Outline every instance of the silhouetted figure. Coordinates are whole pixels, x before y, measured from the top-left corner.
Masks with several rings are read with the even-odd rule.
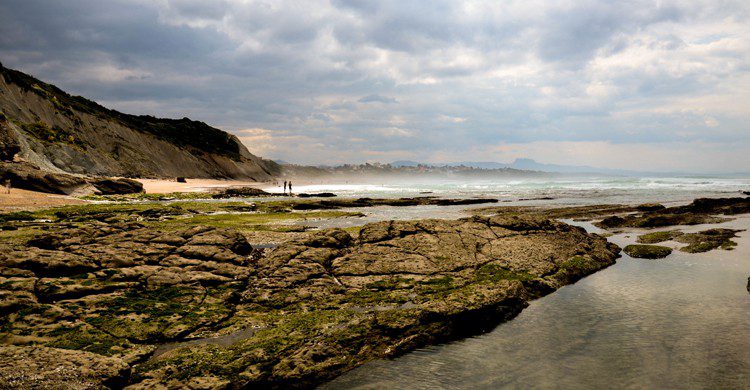
[[[286,195],[287,185],[287,181],[284,181],[283,185],[284,189],[283,190],[283,194]]]
[[[290,197],[292,194],[292,183],[290,180],[288,184],[289,192]]]

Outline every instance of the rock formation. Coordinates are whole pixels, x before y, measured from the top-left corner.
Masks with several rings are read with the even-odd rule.
[[[672,253],[672,249],[668,247],[655,245],[637,244],[628,245],[622,250],[627,254],[632,257],[636,258],[651,259],[660,259],[666,257]]]
[[[31,164],[24,162],[0,162],[0,182],[10,181],[12,187],[55,194],[80,195],[92,194],[103,195],[139,193],[143,191],[143,185],[139,182],[131,179],[119,178],[120,179],[89,177],[62,173],[46,172]]]
[[[726,222],[728,219],[716,215],[734,215],[750,212],[750,197],[736,197],[734,198],[700,198],[687,205],[667,208],[651,206],[636,213],[623,216],[610,216],[594,224],[598,227],[606,229],[630,227],[647,228],[681,225],[691,225]]]
[[[605,239],[569,225],[540,218],[474,217],[455,221],[434,220],[374,223],[364,226],[357,238],[340,229],[325,230],[281,245],[264,255],[250,246],[243,236],[231,230],[197,227],[185,230],[157,230],[134,223],[62,223],[42,234],[21,242],[8,242],[0,253],[0,356],[17,364],[0,366],[0,387],[31,388],[53,383],[63,387],[98,386],[126,383],[137,389],[159,384],[175,387],[304,387],[323,381],[374,358],[392,356],[426,344],[486,331],[520,312],[527,302],[614,263],[619,249]]]
[[[280,167],[274,162],[258,158],[249,152],[237,137],[203,123],[186,119],[162,119],[149,116],[134,116],[108,109],[82,97],[72,96],[52,85],[43,82],[21,72],[0,66],[0,160],[11,161],[15,156],[35,165],[47,172],[81,174],[97,176],[140,177],[169,177],[234,178],[264,181],[279,173]]]

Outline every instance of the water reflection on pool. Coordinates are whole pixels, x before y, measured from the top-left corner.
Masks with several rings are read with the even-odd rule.
[[[499,388],[750,388],[750,295],[746,289],[750,268],[750,232],[745,231],[736,240],[739,246],[733,251],[717,250],[701,254],[689,254],[676,251],[664,260],[634,259],[624,255],[617,264],[534,302],[515,319],[486,334],[457,342],[420,349],[396,359],[373,361],[321,387],[326,388]],[[715,226],[750,229],[750,215]],[[609,239],[621,246],[634,242],[636,233],[615,235]],[[709,226],[695,226],[684,231],[704,230]]]

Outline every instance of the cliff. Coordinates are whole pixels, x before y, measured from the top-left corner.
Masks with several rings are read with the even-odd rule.
[[[188,119],[167,119],[126,114],[106,108],[86,98],[71,95],[54,86],[18,71],[6,68],[0,65],[0,160],[21,159],[38,166],[44,171],[95,176],[152,177],[182,177],[267,180],[281,172],[278,164],[251,154],[236,136],[210,126],[205,123]]]

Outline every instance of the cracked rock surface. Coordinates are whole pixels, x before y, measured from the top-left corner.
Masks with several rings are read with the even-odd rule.
[[[486,331],[519,313],[527,302],[614,263],[620,248],[580,228],[541,218],[519,217],[473,217],[455,221],[435,220],[375,223],[364,226],[357,237],[339,229],[324,230],[281,245],[263,255],[252,248],[242,235],[232,230],[200,227],[176,231],[160,231],[133,224],[89,223],[65,226],[4,249],[0,255],[0,355],[27,367],[27,371],[14,370],[14,365],[0,365],[0,387],[32,388],[52,383],[71,388],[130,387],[206,388],[311,386],[375,358],[393,356],[423,345]],[[40,363],[48,360],[74,362],[60,367]]]

